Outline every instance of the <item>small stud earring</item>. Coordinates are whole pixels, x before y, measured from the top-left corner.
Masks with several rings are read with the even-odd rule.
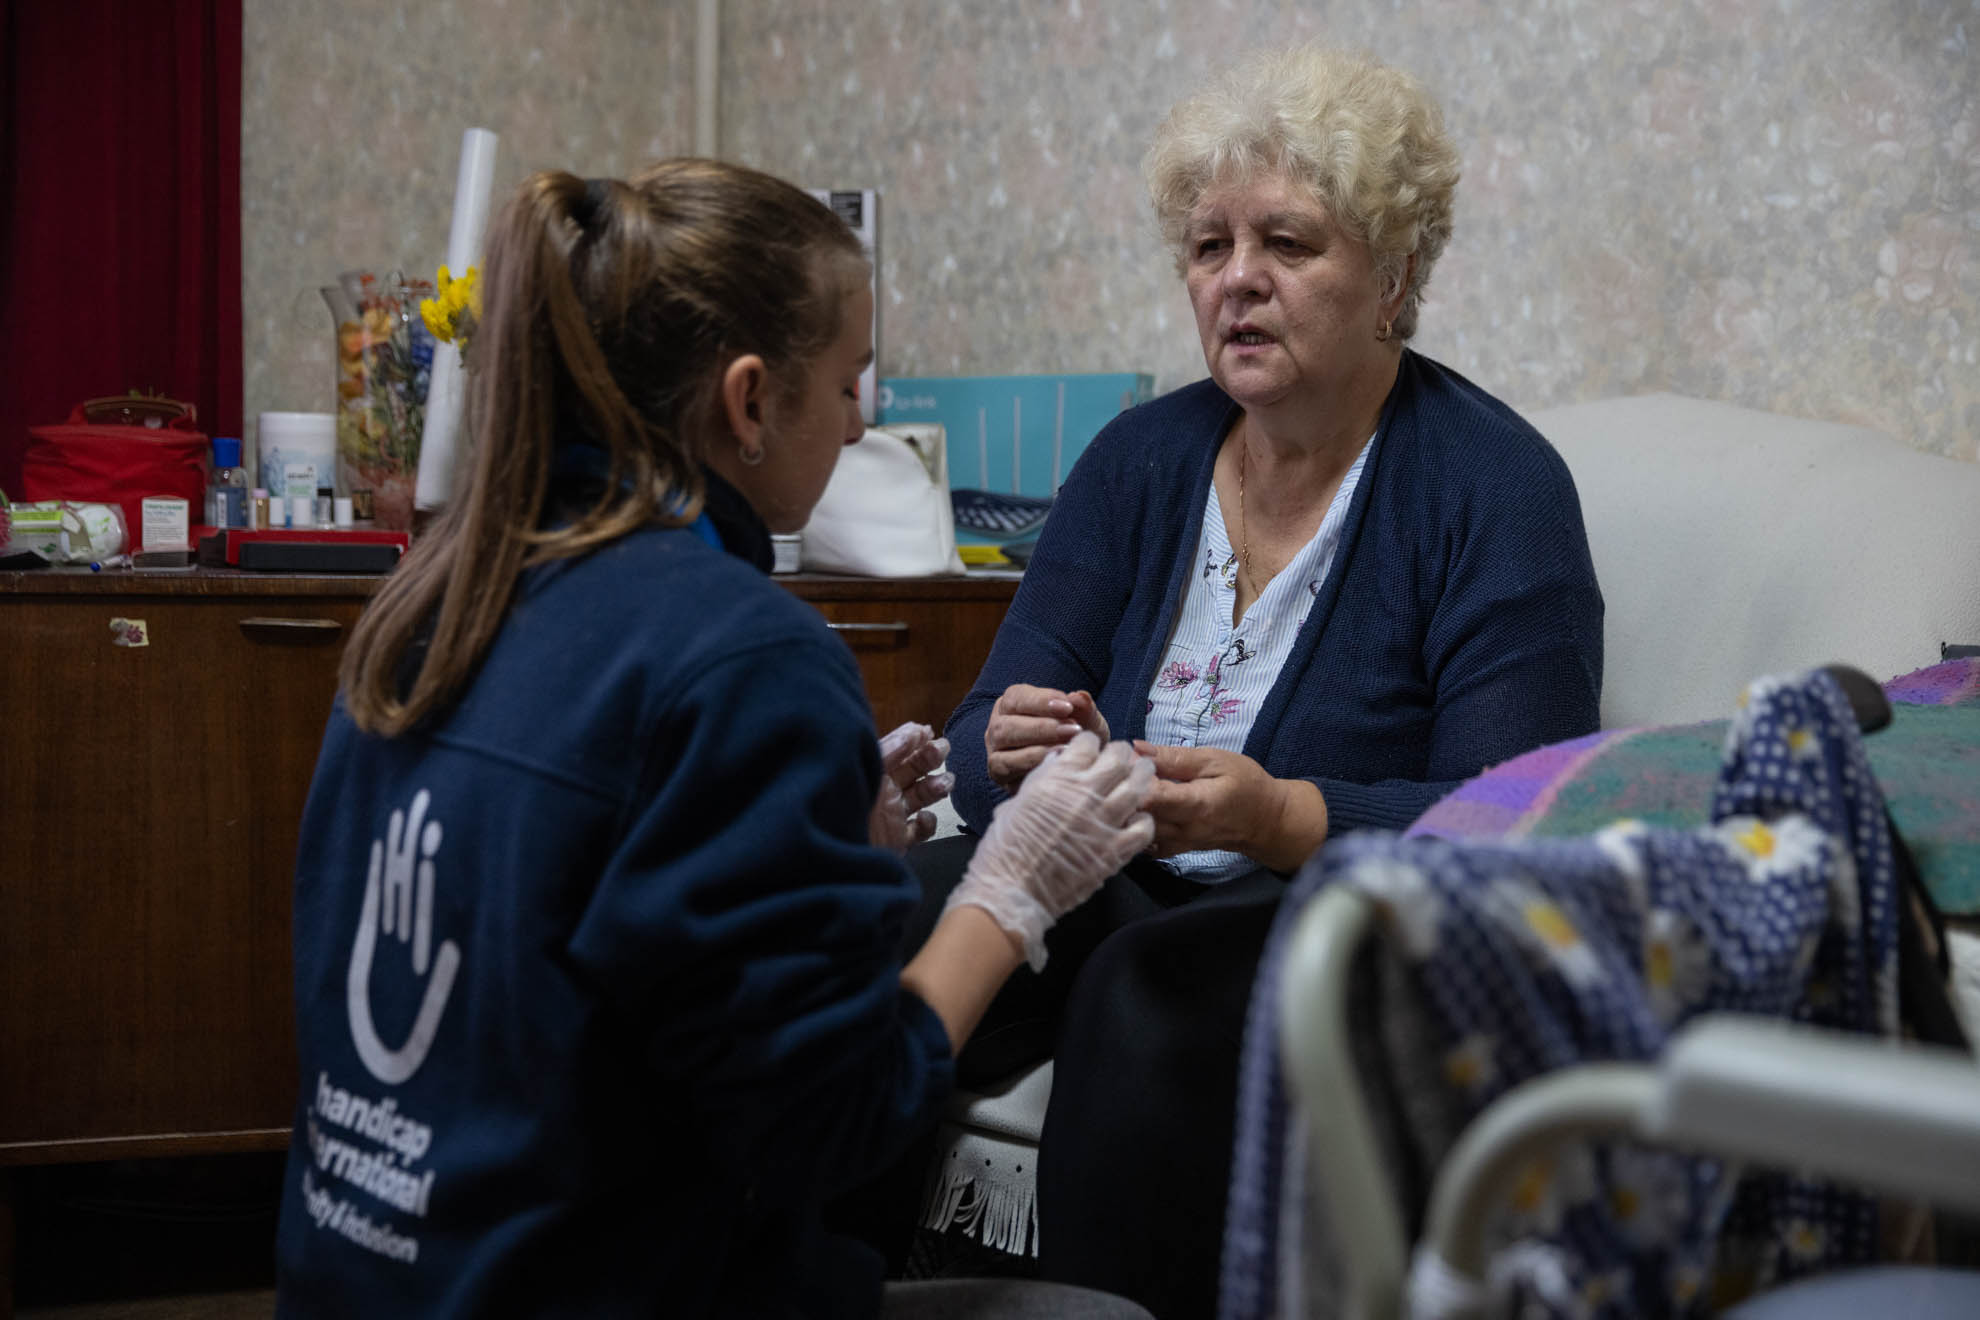
[[[739,458],[745,465],[753,467],[761,464],[765,456],[765,451],[760,447],[752,448],[745,446],[739,445]]]

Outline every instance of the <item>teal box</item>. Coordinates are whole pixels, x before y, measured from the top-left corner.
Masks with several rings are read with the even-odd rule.
[[[1094,373],[1088,374],[937,378],[933,377],[890,377],[879,381],[878,422],[942,423],[946,434],[950,487],[1049,499],[1089,441],[1121,411],[1152,398],[1154,377],[1144,373]]]

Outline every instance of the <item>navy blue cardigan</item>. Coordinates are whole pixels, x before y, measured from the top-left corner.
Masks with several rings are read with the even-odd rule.
[[[1331,571],[1243,749],[1275,777],[1311,779],[1327,798],[1332,831],[1403,827],[1454,785],[1513,755],[1597,729],[1602,666],[1602,605],[1573,482],[1558,453],[1511,409],[1448,368],[1405,351]],[[1003,793],[988,779],[983,735],[993,701],[1013,682],[1092,692],[1115,738],[1142,737],[1149,692],[1180,606],[1221,439],[1238,416],[1235,403],[1207,379],[1122,414],[1093,441],[1065,482],[976,685],[948,721],[955,801],[963,821],[980,832]]]
[[[901,933],[919,891],[898,857],[869,845],[867,820],[881,768],[856,664],[816,613],[740,558],[710,547],[689,530],[653,530],[526,572],[504,625],[463,699],[431,727],[386,740],[358,732],[340,704],[332,714],[303,821],[293,912],[301,1090],[278,1237],[280,1315],[479,1315],[858,1316],[879,1310],[882,1263],[877,1253],[820,1231],[820,1203],[888,1162],[933,1118],[954,1077],[947,1037],[934,1012],[899,984]],[[422,1004],[440,1004],[422,1037]]]

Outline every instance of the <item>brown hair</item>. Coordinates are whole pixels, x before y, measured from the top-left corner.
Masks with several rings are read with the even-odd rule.
[[[837,337],[844,298],[867,277],[859,242],[830,210],[802,190],[762,172],[711,160],[678,159],[661,162],[631,180],[582,180],[561,171],[532,175],[491,226],[483,275],[483,313],[474,331],[463,422],[467,461],[449,506],[385,583],[356,626],[339,671],[346,707],[360,730],[392,737],[445,710],[459,697],[499,629],[521,571],[540,562],[581,554],[648,524],[683,525],[698,516],[705,489],[700,465],[721,424],[717,389],[723,368],[742,353],[760,354],[781,392],[802,391],[810,362]],[[560,442],[577,439],[599,447],[609,462],[596,502],[559,526],[544,525],[553,454]],[[413,650],[416,636],[431,628],[423,656]]]

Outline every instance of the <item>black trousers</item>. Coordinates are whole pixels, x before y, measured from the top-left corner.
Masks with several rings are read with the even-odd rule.
[[[982,1085],[1050,1056],[1055,1060],[1053,1086],[1041,1143],[1038,1177],[1041,1274],[1048,1279],[1100,1289],[1141,1302],[1161,1320],[1213,1318],[1235,1125],[1236,1091],[1243,1030],[1256,967],[1287,884],[1282,876],[1260,869],[1221,885],[1201,886],[1139,857],[1047,934],[1048,965],[1040,975],[1021,968],[1001,992],[957,1062],[962,1086]],[[907,939],[912,949],[927,937],[977,842],[966,836],[932,841],[908,854],[925,894]]]

